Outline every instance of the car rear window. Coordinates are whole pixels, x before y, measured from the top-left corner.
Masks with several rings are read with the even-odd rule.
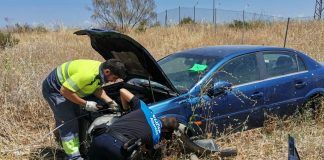
[[[305,64],[304,63],[300,57],[293,53],[285,53],[287,52],[279,53],[272,53],[268,52],[270,53],[265,53],[263,54],[264,60],[266,66],[266,70],[268,75],[268,77],[274,77],[288,74],[306,70]]]

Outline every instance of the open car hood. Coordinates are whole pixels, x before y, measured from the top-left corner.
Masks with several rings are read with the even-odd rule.
[[[154,81],[159,83],[167,87],[174,92],[178,94],[178,92],[167,77],[158,64],[148,51],[141,45],[130,37],[113,30],[108,30],[91,29],[87,30],[80,30],[75,32],[74,34],[79,35],[87,35],[90,37],[92,46],[105,60],[113,58],[118,59],[125,64],[128,73],[126,81],[133,78],[141,78]]]

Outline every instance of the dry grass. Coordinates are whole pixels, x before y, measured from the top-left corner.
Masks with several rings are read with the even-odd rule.
[[[219,145],[231,147],[236,147],[239,151],[238,155],[233,159],[264,159],[262,158],[271,159],[287,159],[288,153],[288,134],[295,138],[295,144],[299,153],[299,156],[303,159],[315,160],[316,159],[324,159],[323,150],[324,152],[324,140],[323,142],[324,134],[324,120],[323,113],[321,113],[321,118],[317,120],[312,119],[311,115],[309,112],[303,115],[297,115],[293,117],[283,120],[276,118],[271,119],[265,123],[265,127],[256,129],[221,137],[217,141]]]
[[[66,61],[79,58],[102,59],[91,47],[88,38],[84,36],[75,36],[71,30],[63,30],[58,32],[36,33],[27,33],[15,34],[16,37],[20,39],[20,43],[13,48],[0,51],[0,68],[1,72],[0,81],[0,89],[2,93],[0,97],[1,110],[0,115],[0,159],[29,159],[31,154],[36,148],[56,146],[52,136],[40,139],[45,135],[53,128],[53,119],[50,110],[41,95],[41,82],[53,68]],[[272,132],[266,133],[264,128],[236,134],[224,137],[220,141],[221,144],[227,146],[236,146],[239,150],[239,154],[235,159],[287,159],[287,134],[290,133],[296,138],[297,145],[301,153],[300,154],[303,159],[323,159],[324,144],[323,140],[324,136],[323,122],[319,123],[315,123],[310,120],[298,123],[291,121],[288,126],[278,127],[276,124]],[[162,28],[155,28],[149,29],[144,33],[131,32],[129,35],[137,40],[152,53],[154,57],[158,59],[170,53],[181,50],[191,48],[211,45],[234,44],[240,44],[242,37],[242,31],[221,26],[215,29],[213,26],[204,25],[206,26],[189,26]],[[294,48],[303,51],[312,57],[320,61],[324,61],[324,21],[320,22],[311,22],[305,23],[293,22],[289,32],[288,47]],[[282,46],[284,34],[285,24],[278,23],[246,31],[244,35],[244,44],[252,44]]]

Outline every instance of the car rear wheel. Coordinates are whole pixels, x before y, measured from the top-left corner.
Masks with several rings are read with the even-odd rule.
[[[324,95],[322,95],[318,97],[314,100],[314,116],[316,120],[318,120],[324,118],[323,116],[324,116],[323,112],[324,104]]]
[[[311,113],[313,118],[318,119],[323,118],[322,115],[323,117],[324,100],[324,95],[320,94],[318,94],[314,96],[308,100],[300,111],[302,114],[306,112],[308,109]]]

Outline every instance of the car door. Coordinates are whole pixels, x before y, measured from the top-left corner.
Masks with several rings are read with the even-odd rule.
[[[311,81],[312,74],[308,72],[306,67],[303,61],[297,54],[293,52],[281,51],[269,51],[267,52],[263,52],[263,61],[265,65],[265,69],[266,79],[264,80],[265,96],[265,103],[267,106],[266,110],[266,114],[270,114],[282,117],[282,116],[294,114],[297,106],[302,104],[305,96],[311,89],[313,85]]]
[[[261,55],[258,53],[252,53],[233,58],[226,63],[216,72],[213,82],[221,81],[225,81],[233,84],[232,90],[227,92],[224,94],[211,99],[212,109],[212,117],[214,125],[218,132],[222,132],[226,130],[226,132],[230,132],[251,126],[258,126],[263,117],[260,115],[258,108],[262,107],[264,103],[264,90],[262,86],[257,83],[261,78],[259,66],[259,60]]]

